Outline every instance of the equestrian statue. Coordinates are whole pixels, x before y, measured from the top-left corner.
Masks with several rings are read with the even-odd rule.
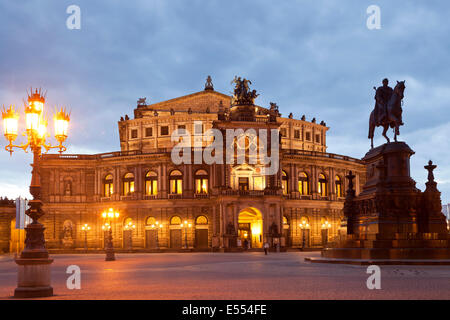
[[[388,86],[389,82],[387,78],[382,81],[383,85],[377,88],[374,87],[375,92],[375,101],[376,101],[374,110],[370,113],[369,130],[368,138],[371,139],[371,146],[373,149],[373,141],[375,128],[379,126],[383,126],[383,132],[382,134],[386,139],[389,144],[390,140],[386,135],[387,129],[392,128],[394,132],[394,141],[397,142],[397,137],[400,133],[399,127],[403,125],[402,118],[402,100],[404,96],[405,85],[405,81],[398,81],[394,89]]]

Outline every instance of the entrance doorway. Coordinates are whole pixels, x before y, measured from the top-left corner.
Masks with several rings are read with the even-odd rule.
[[[170,248],[175,249],[181,249],[182,247],[182,230],[180,229],[171,229],[170,232]]]
[[[151,249],[156,249],[157,247],[156,238],[156,234],[157,230],[145,230],[146,236],[146,248]]]
[[[263,229],[262,214],[258,209],[254,208],[246,208],[239,213],[238,221],[239,227],[238,232],[238,236],[241,241],[242,246],[247,242],[251,248],[262,248],[263,242]]]

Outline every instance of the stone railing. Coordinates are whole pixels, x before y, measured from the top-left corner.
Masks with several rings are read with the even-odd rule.
[[[171,152],[171,148],[157,148],[152,151],[146,152],[145,153],[139,150],[125,151],[120,151],[105,153],[91,155],[85,154],[43,154],[42,156],[43,160],[52,160],[56,159],[67,160],[102,160],[112,158],[139,155],[165,154]],[[332,153],[328,153],[316,151],[312,151],[292,149],[282,149],[283,155],[302,155],[306,156],[317,157],[340,160],[348,161],[356,163],[363,163],[362,160],[347,156]],[[192,152],[196,151],[192,147]]]
[[[327,153],[315,151],[300,150],[294,149],[284,149],[282,150],[285,155],[302,155],[316,157],[321,157],[325,158],[341,160],[364,164],[363,163],[363,161],[359,159],[347,156],[331,153]]]

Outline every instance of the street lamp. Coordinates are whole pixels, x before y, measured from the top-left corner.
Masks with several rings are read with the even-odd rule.
[[[300,229],[302,229],[302,250],[306,249],[305,248],[306,241],[306,237],[305,232],[306,234],[306,229],[309,229],[310,226],[309,223],[306,222],[306,220],[303,220],[299,225]]]
[[[27,143],[18,145],[13,144],[18,135],[19,115],[12,104],[8,109],[3,108],[2,115],[5,137],[10,143],[4,148],[12,155],[14,148],[21,149],[27,153],[29,148],[33,153],[32,176],[29,190],[34,199],[29,201],[30,208],[25,213],[32,218],[32,223],[26,227],[26,245],[19,258],[14,261],[19,265],[18,280],[18,286],[15,290],[14,296],[19,298],[32,297],[44,297],[53,295],[53,289],[50,285],[50,266],[53,260],[49,258],[48,252],[45,247],[44,226],[37,220],[45,214],[42,208],[39,164],[43,148],[45,149],[45,153],[54,148],[59,148],[60,153],[66,151],[66,147],[62,143],[67,139],[70,117],[64,108],[54,115],[55,125],[55,139],[60,143],[56,146],[46,143],[46,138],[50,136],[47,132],[47,121],[44,116],[45,98],[41,91],[36,89],[34,93],[31,89],[25,108],[25,123]]]
[[[152,230],[156,230],[156,249],[159,250],[159,242],[158,237],[159,229],[161,229],[162,231],[163,225],[164,224],[160,224],[157,220],[154,225],[153,223],[151,226],[150,226]]]
[[[124,230],[129,231],[131,231],[127,233],[127,235],[129,238],[128,245],[128,249],[131,249],[132,247],[132,231],[136,228],[135,223],[134,225],[132,221],[130,221],[124,226]]]
[[[109,208],[109,210],[105,211],[102,213],[102,217],[105,221],[105,225],[101,228],[104,230],[108,230],[108,234],[106,248],[105,247],[106,256],[105,261],[114,261],[115,259],[115,254],[113,245],[112,226],[112,221],[120,216],[119,212],[115,212],[113,208]]]
[[[87,232],[92,229],[91,228],[88,224],[84,224],[81,228],[82,231],[84,231],[84,248],[87,252]]]
[[[184,249],[188,249],[187,236],[188,227],[189,228],[193,227],[192,226],[192,224],[185,220],[183,224],[181,224],[181,228],[183,228],[184,226],[185,232],[185,244]]]

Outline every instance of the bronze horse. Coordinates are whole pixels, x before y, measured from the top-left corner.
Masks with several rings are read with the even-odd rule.
[[[394,134],[394,141],[397,142],[397,136],[400,135],[399,127],[403,125],[402,118],[402,100],[404,96],[405,85],[405,81],[398,81],[393,91],[392,95],[387,104],[385,117],[382,122],[383,123],[377,125],[375,119],[375,110],[372,111],[370,115],[369,126],[369,133],[368,138],[371,139],[371,146],[373,149],[373,142],[375,127],[378,126],[383,126],[383,132],[382,134],[386,139],[389,144],[390,140],[386,135],[386,133],[389,127],[393,128]]]

